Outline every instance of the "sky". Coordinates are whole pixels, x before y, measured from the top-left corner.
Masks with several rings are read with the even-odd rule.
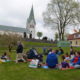
[[[27,19],[29,16],[32,6],[33,4],[34,10],[34,14],[36,22],[36,32],[38,32],[38,31],[43,33],[43,36],[46,36],[50,39],[54,39],[54,35],[56,31],[51,29],[44,26],[43,16],[42,15],[44,11],[45,13],[47,6],[47,4],[51,1],[49,0],[0,0],[0,25],[4,25],[18,27],[26,28],[26,25]]]
[[[44,25],[43,16],[42,15],[45,10],[46,10],[47,6],[47,4],[51,1],[49,0],[0,0],[0,25],[5,25],[19,27],[25,28],[26,26],[27,19],[29,16],[32,5],[33,5],[34,9],[34,14],[36,22],[36,32],[40,31],[41,32],[43,33],[43,36],[47,36],[48,38],[52,39],[53,37],[54,32],[49,28],[47,29]]]

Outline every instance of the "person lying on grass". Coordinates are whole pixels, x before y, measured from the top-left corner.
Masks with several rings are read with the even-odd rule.
[[[5,61],[10,61],[10,57],[7,52],[4,52],[2,56],[1,57],[1,61],[2,59],[5,63]]]

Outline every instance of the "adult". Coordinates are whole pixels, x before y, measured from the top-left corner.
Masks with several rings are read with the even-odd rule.
[[[45,56],[46,52],[46,47],[43,47],[43,53]]]
[[[32,50],[31,48],[27,56],[28,59],[34,59],[32,58],[37,57],[37,53],[36,49],[32,48]]]
[[[58,53],[58,55],[60,55],[64,53],[63,49],[60,47]]]
[[[76,54],[75,53],[73,47],[71,45],[70,50],[70,55]]]
[[[23,50],[23,46],[21,42],[19,41],[17,46],[16,53],[17,51],[16,62],[18,62],[18,60],[23,60],[23,54],[22,56]]]
[[[55,53],[55,51],[52,51],[51,54],[48,54],[46,62],[49,68],[56,68],[56,66],[58,63],[58,59]]]
[[[8,49],[9,47],[9,52],[13,51],[12,50],[12,44],[9,44]]]

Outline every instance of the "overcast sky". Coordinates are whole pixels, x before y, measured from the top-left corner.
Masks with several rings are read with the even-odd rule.
[[[48,36],[49,38],[53,38],[53,34],[56,33],[50,29],[46,29],[44,26],[43,18],[42,15],[45,10],[46,10],[47,6],[47,4],[51,1],[49,0],[0,0],[0,25],[5,25],[19,27],[26,28],[26,25],[27,19],[29,16],[32,5],[33,5],[34,9],[34,14],[36,22],[36,32],[40,31],[41,33],[42,31],[44,36]]]
[[[43,32],[44,37],[45,36],[48,36],[49,38],[53,38],[52,34],[53,36],[53,31],[49,30],[51,29],[46,29],[44,26],[44,24],[42,14],[46,9],[47,5],[48,4],[50,0],[0,0],[0,25],[9,25],[10,26],[21,27],[25,28],[26,26],[27,19],[29,16],[32,5],[33,3],[34,10],[34,14],[36,22],[36,32],[39,31]]]

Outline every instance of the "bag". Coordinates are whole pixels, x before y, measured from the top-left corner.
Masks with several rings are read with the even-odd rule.
[[[39,60],[37,59],[34,60],[34,59],[30,62],[29,67],[33,68],[37,68],[38,66]]]

